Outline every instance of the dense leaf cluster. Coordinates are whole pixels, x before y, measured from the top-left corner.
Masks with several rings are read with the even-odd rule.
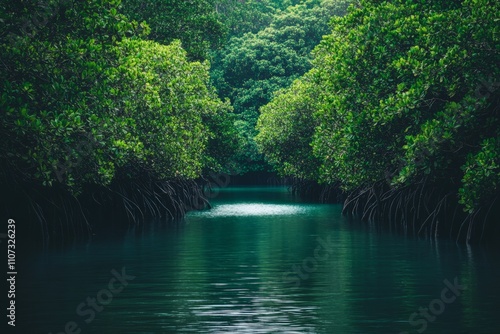
[[[191,179],[199,177],[204,169],[219,169],[235,148],[232,108],[228,103],[220,100],[209,83],[208,63],[190,62],[179,42],[166,45],[145,39],[150,29],[146,23],[136,23],[120,13],[120,0],[66,1],[42,5],[38,0],[17,2],[2,1],[2,29],[0,33],[0,95],[0,162],[1,183],[29,183],[50,186],[58,185],[77,194],[87,185],[108,185],[115,180],[129,180],[146,177],[156,180]]]
[[[148,37],[162,44],[168,44],[177,39],[181,41],[183,47],[188,53],[188,58],[196,60],[202,60],[207,58],[209,50],[221,46],[225,36],[227,28],[221,21],[216,9],[216,0],[123,0],[122,9],[123,13],[128,17],[139,22],[146,21],[151,28],[151,32]]]
[[[329,31],[328,23],[332,15],[343,15],[347,7],[348,1],[322,0],[312,0],[310,1],[298,1],[294,4],[281,1],[267,2],[272,14],[270,23],[257,32],[250,31],[242,35],[235,34],[224,48],[214,54],[214,61],[211,74],[220,96],[229,98],[234,106],[235,113],[239,116],[236,125],[241,136],[243,145],[237,158],[244,170],[258,170],[266,167],[253,139],[256,134],[255,127],[259,112],[259,108],[270,101],[277,90],[287,87],[311,68],[311,61],[310,52],[321,40],[322,36]]]

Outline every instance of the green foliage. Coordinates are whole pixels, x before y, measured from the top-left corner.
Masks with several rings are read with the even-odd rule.
[[[228,36],[231,37],[240,36],[247,32],[255,33],[269,25],[276,10],[272,1],[248,0],[244,1],[238,0],[219,0],[215,1],[215,10],[219,15],[221,20],[228,29]]]
[[[233,109],[228,100],[222,103],[217,99],[215,91],[210,91],[211,98],[207,107],[204,111],[202,118],[203,122],[206,126],[208,131],[208,141],[204,157],[204,175],[209,171],[214,172],[218,172],[222,171],[227,172],[233,168],[232,164],[238,151],[242,145],[238,131],[235,125],[236,120],[236,116],[233,112]]]
[[[467,161],[463,166],[464,175],[462,181],[463,186],[459,189],[460,199],[460,203],[465,205],[468,210],[472,212],[474,208],[477,208],[489,203],[495,195],[500,184],[500,137],[486,139],[481,143],[481,147],[478,152],[469,154]]]
[[[197,60],[207,59],[209,50],[219,47],[225,38],[226,29],[224,25],[220,20],[219,16],[216,10],[216,0],[141,0],[123,0],[122,11],[130,18],[139,22],[147,22],[151,28],[150,38],[162,44],[168,44],[177,39],[181,40],[183,48],[187,51],[190,59]]]
[[[293,6],[300,5],[310,8],[321,5],[326,6],[331,6],[332,4],[338,8],[332,12],[339,11],[337,12],[345,11],[345,4],[346,0],[332,1],[310,0],[215,0],[216,11],[220,16],[222,21],[228,28],[230,37],[239,37],[246,33],[257,33],[269,26],[276,16],[282,12]]]
[[[132,137],[136,137],[144,147],[144,158],[141,164],[137,162],[142,156],[137,156],[128,167],[154,173],[157,179],[169,179],[178,177],[193,178],[200,174],[209,132],[202,121],[204,116],[208,118],[218,114],[221,108],[228,109],[207,90],[208,76],[208,67],[199,63],[189,63],[186,59],[186,55],[178,43],[166,46],[151,42],[136,40],[126,40],[116,46],[118,64],[109,74],[110,82],[105,86],[111,86],[110,91],[111,109],[105,113],[110,115],[113,109],[119,109],[118,117],[131,120],[131,125],[127,131]]]
[[[299,144],[289,156],[302,155],[304,160],[315,158],[320,160],[319,180],[330,185],[339,182],[347,192],[383,180],[395,187],[418,183],[424,179],[443,184],[452,189],[461,182],[460,198],[466,209],[471,211],[486,203],[498,194],[498,147],[497,142],[500,65],[498,28],[500,4],[495,1],[482,0],[422,2],[401,0],[392,2],[364,1],[351,8],[347,16],[332,20],[332,31],[314,52],[313,70],[305,76],[317,87],[311,89],[318,92],[313,110],[302,109],[313,118],[314,129],[311,141],[312,153]],[[297,101],[308,101],[312,95],[298,91],[292,87],[265,107],[259,125],[259,142],[267,158],[280,165],[279,170],[298,175],[304,172],[298,159],[294,157],[293,168],[289,167],[290,161],[284,158],[280,137],[291,138],[286,127],[277,125],[279,134],[268,136],[281,117],[295,113],[300,102],[286,106],[281,96],[291,97],[296,91]]]
[[[315,90],[318,87],[311,82],[310,76],[306,76],[295,81],[288,89],[279,91],[270,103],[261,108],[261,115],[258,120],[257,126],[258,134],[255,139],[260,150],[280,174],[284,176],[293,175],[303,179],[314,180],[318,178],[319,161],[312,153],[311,142],[315,127],[315,121],[312,115],[317,106],[319,92]]]
[[[263,169],[265,165],[253,139],[257,133],[254,128],[259,114],[259,108],[269,102],[276,91],[288,86],[296,79],[310,69],[310,52],[319,42],[323,34],[327,33],[329,20],[333,14],[341,14],[347,6],[347,1],[326,1],[310,1],[288,7],[282,11],[277,10],[270,25],[255,33],[249,33],[231,38],[228,44],[225,48],[214,55],[214,62],[211,74],[215,85],[222,97],[229,97],[240,120],[236,125],[241,132],[243,147],[237,160],[244,166],[255,163],[250,169]]]
[[[215,60],[212,72],[215,84],[222,96],[228,97],[233,101],[236,113],[247,113],[252,117],[256,117],[259,107],[269,101],[274,91],[288,86],[310,68],[310,51],[318,44],[322,37],[328,30],[328,22],[332,14],[332,6],[327,6],[325,1],[325,5],[309,8],[305,5],[292,6],[274,16],[272,23],[264,29],[256,33],[248,33],[241,37],[235,37],[231,39],[226,47],[214,56]]]
[[[118,179],[131,179],[148,176],[155,180],[190,179],[198,177],[204,168],[218,168],[231,154],[231,144],[223,153],[217,142],[228,143],[236,135],[231,120],[231,107],[217,98],[214,89],[209,86],[208,64],[188,61],[186,53],[177,42],[167,46],[142,39],[142,33],[147,32],[148,26],[129,21],[117,11],[118,1],[96,1],[79,2],[53,13],[51,20],[36,28],[36,38],[31,38],[32,34],[8,35],[2,31],[0,46],[2,58],[0,108],[0,131],[4,139],[0,144],[2,182],[29,182],[62,186],[77,194],[87,185],[107,185]],[[3,5],[7,10],[7,26],[11,33],[16,33],[21,13],[30,13],[26,7]]]

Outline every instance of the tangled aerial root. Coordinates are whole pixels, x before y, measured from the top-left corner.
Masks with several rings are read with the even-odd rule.
[[[178,179],[167,181],[156,181],[147,179],[125,182],[118,182],[107,187],[90,187],[83,192],[81,196],[75,196],[63,189],[43,187],[38,187],[31,185],[17,186],[14,194],[1,193],[3,205],[1,214],[6,217],[19,219],[29,235],[44,247],[50,244],[64,245],[80,239],[89,239],[96,228],[108,225],[107,227],[116,228],[141,225],[148,220],[154,218],[160,218],[167,222],[181,218],[189,210],[200,210],[210,206],[204,194],[202,185],[193,180]]]
[[[498,195],[485,210],[481,209],[467,215],[458,203],[457,192],[443,186],[428,184],[424,179],[422,182],[398,188],[391,187],[384,181],[375,182],[372,186],[360,188],[350,193],[344,203],[343,214],[357,215],[363,220],[388,229],[400,232],[404,234],[434,238],[445,235],[467,242],[482,241],[487,235],[486,230],[498,212],[495,206],[498,201]]]

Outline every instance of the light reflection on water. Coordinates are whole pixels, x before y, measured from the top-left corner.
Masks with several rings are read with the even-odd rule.
[[[313,306],[305,306],[299,307],[294,305],[283,296],[283,298],[274,297],[272,298],[261,297],[251,298],[250,303],[233,300],[224,300],[224,304],[201,306],[192,310],[193,314],[198,317],[210,317],[213,319],[220,319],[216,325],[213,321],[205,327],[210,328],[209,333],[241,333],[245,334],[256,333],[315,333],[314,328],[312,327],[294,324],[290,316],[298,316],[304,318],[317,319],[314,315],[317,308]]]
[[[307,208],[302,205],[271,204],[259,203],[248,203],[246,204],[224,204],[215,206],[211,209],[206,211],[191,213],[193,215],[208,217],[219,217],[242,216],[264,216],[287,215],[295,215],[307,212]]]

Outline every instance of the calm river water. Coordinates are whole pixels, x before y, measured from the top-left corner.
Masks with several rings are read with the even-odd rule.
[[[18,255],[17,310],[17,333],[326,333],[500,333],[500,251],[457,244],[451,241],[427,241],[371,230],[369,225],[341,216],[341,205],[325,205],[301,202],[293,198],[285,188],[225,188],[214,193],[213,210],[189,213],[184,222],[168,226],[153,223],[143,231],[131,230],[126,235],[102,238],[70,249]]]

